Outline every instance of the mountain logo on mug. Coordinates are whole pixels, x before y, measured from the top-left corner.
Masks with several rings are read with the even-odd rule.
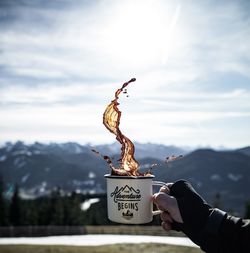
[[[133,218],[133,214],[134,213],[130,212],[130,210],[127,210],[126,214],[124,211],[122,214],[123,218],[127,219],[128,220],[132,219]]]
[[[126,186],[119,188],[117,185],[114,191],[109,196],[114,198],[114,202],[117,203],[119,201],[139,201],[141,200],[141,196],[140,191],[139,189],[134,189],[134,188],[127,185]]]

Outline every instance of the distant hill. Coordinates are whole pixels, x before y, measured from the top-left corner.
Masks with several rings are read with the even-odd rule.
[[[100,157],[95,154],[90,150],[94,148],[103,154],[115,158],[115,162],[119,158],[120,150],[120,145],[117,144],[103,145],[92,147],[88,145],[80,145],[76,143],[67,143],[59,144],[55,143],[47,144],[37,143],[27,145],[20,141],[15,143],[8,143],[0,148],[0,173],[3,177],[7,185],[7,191],[11,193],[13,186],[17,183],[23,190],[25,196],[38,196],[49,193],[55,187],[61,187],[67,191],[71,191],[75,190],[83,192],[100,192],[105,190],[105,183],[103,177],[104,174],[110,173],[110,170],[106,162]],[[140,160],[150,156],[157,156],[165,159],[168,154],[179,153],[186,153],[184,150],[173,147],[168,147],[163,145],[145,144],[140,144],[136,143],[136,158]],[[149,168],[151,164],[144,164],[142,161],[141,166],[143,170]],[[153,158],[151,163],[158,162],[162,162],[157,159]],[[149,163],[147,158],[144,163]]]
[[[35,143],[31,145],[26,145],[22,142],[18,142],[13,144],[9,143],[0,149],[0,173],[3,177],[7,185],[7,191],[11,191],[14,184],[18,184],[25,191],[25,195],[30,196],[38,196],[48,194],[54,187],[60,187],[68,191],[72,191],[74,190],[86,192],[93,191],[103,191],[103,186],[98,182],[102,182],[103,174],[108,171],[106,165],[103,160],[93,154],[90,147],[80,145],[75,143],[55,144],[55,143],[47,145],[39,143]]]
[[[102,158],[96,155],[91,151],[92,147],[88,145],[80,145],[76,143],[69,143],[59,144],[55,143],[49,144],[36,143],[29,145],[19,142],[14,143],[8,143],[0,148],[0,174],[3,178],[5,182],[6,196],[12,195],[13,187],[16,183],[20,186],[23,197],[35,197],[47,194],[56,187],[60,187],[67,192],[71,191],[86,192],[101,192],[105,191],[105,181],[103,175],[110,172],[107,164]],[[209,149],[201,149],[190,152],[177,147],[154,144],[142,144],[136,143],[136,158],[139,162],[141,171],[147,170],[152,164],[157,163],[153,170],[156,180],[162,180],[168,182],[172,182],[182,178],[190,181],[197,190],[212,206],[215,202],[222,208],[228,210],[233,210],[242,214],[246,200],[250,200],[250,193],[249,189],[250,179],[250,147],[243,148],[233,151],[216,151]],[[118,159],[120,151],[120,145],[116,144],[107,145],[101,145],[93,147],[103,154],[113,156]],[[173,155],[184,155],[184,157],[178,160],[166,164],[164,161],[166,157]]]
[[[250,156],[250,146],[242,148],[241,149],[237,149],[236,151],[244,154]]]
[[[136,159],[142,159],[147,157],[151,157],[156,158],[160,160],[165,160],[167,156],[176,155],[183,155],[189,152],[189,150],[182,148],[181,148],[174,146],[167,146],[160,144],[147,143],[145,144],[135,143],[135,155]],[[100,152],[104,154],[115,155],[120,152],[121,147],[119,143],[117,142],[109,145],[102,145],[96,146],[96,149],[100,151]]]

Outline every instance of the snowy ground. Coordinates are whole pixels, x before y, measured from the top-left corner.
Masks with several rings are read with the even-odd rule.
[[[198,247],[187,238],[183,237],[152,236],[128,235],[110,235],[104,234],[106,235],[91,235],[69,236],[61,236],[39,237],[32,237],[10,238],[0,238],[0,245],[28,244],[31,245],[61,245],[84,246],[93,246],[113,244],[122,243],[160,243],[164,244],[185,246],[194,247]]]

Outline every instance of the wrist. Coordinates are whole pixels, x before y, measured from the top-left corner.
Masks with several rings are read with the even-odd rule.
[[[227,214],[223,211],[219,209],[215,208],[212,208],[207,220],[204,230],[207,233],[212,234],[217,236],[218,235],[221,224],[225,218]]]

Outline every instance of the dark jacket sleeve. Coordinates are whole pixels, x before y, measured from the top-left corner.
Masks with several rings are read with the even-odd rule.
[[[218,209],[214,209],[210,215],[207,222],[206,226],[202,233],[202,239],[200,242],[200,246],[203,251],[210,253],[239,253],[237,252],[244,253],[250,253],[250,220],[245,220],[229,215],[222,211]]]
[[[216,208],[212,208],[194,189],[190,183],[184,180],[179,180],[170,187],[170,195],[176,198],[183,222],[182,224],[175,221],[172,224],[172,229],[183,232],[195,243],[200,246],[202,250],[208,253],[250,253],[250,220],[243,220],[243,219],[228,215],[227,213]]]
[[[250,251],[250,220],[245,220],[231,216],[227,215],[227,216],[222,223],[220,228],[219,231],[219,235],[221,238],[221,242],[219,245],[220,252],[229,252],[227,253],[234,252],[249,253]]]

